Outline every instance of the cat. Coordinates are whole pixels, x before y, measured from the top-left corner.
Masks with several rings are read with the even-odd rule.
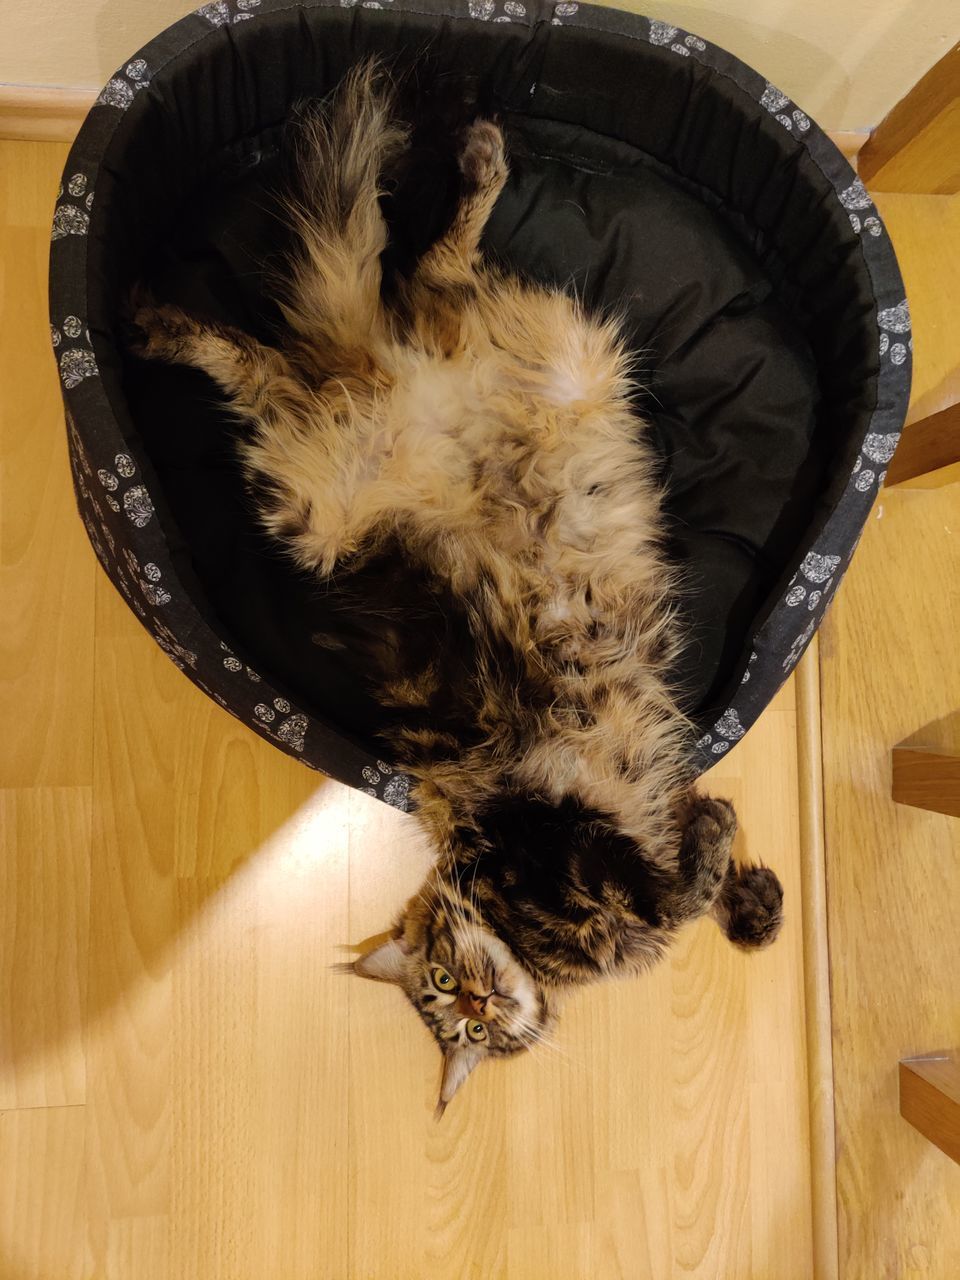
[[[443,1062],[438,1115],[481,1060],[524,1052],[551,1035],[565,991],[605,977],[640,973],[660,957],[681,925],[710,912],[733,943],[755,949],[774,940],[782,921],[782,889],[773,871],[732,860],[736,818],[730,803],[697,795],[691,787],[691,730],[670,689],[669,671],[680,644],[675,578],[662,550],[663,516],[654,449],[632,406],[631,360],[615,318],[590,316],[566,293],[523,281],[483,261],[480,237],[510,172],[503,130],[493,119],[475,118],[460,138],[460,196],[450,223],[385,299],[381,263],[389,238],[380,203],[385,175],[409,143],[387,74],[370,60],[354,68],[328,100],[305,111],[299,123],[298,188],[286,203],[295,243],[278,298],[287,333],[276,347],[141,294],[132,312],[132,346],[137,356],[193,366],[211,376],[242,423],[236,443],[263,528],[321,583],[336,577],[345,624],[316,642],[349,650],[391,719],[383,733],[392,758],[413,777],[416,814],[436,849],[436,868],[400,916],[388,941],[356,962],[356,973],[398,984],[439,1043]]]

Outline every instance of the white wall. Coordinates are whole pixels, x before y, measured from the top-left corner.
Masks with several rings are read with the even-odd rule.
[[[621,6],[650,14],[692,31],[736,53],[790,95],[826,128],[837,130],[872,127],[960,37],[960,0],[685,0],[620,0]],[[0,83],[96,88],[142,44],[179,16],[197,6],[197,0],[21,0],[0,0]]]

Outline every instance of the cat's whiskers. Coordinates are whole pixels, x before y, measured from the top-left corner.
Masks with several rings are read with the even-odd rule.
[[[467,917],[463,904],[462,870],[456,872],[456,887],[455,891],[444,880],[439,870],[435,865],[431,874],[436,882],[436,894],[443,902],[450,918],[450,930],[461,959],[466,963],[473,963],[478,970],[485,967],[485,957],[482,945],[482,929]]]
[[[552,1054],[569,1065],[574,1061],[568,1051],[562,1048],[550,1037],[537,1028],[530,1026],[527,1031],[517,1036],[528,1050],[543,1050]]]
[[[430,880],[429,875],[427,879],[423,884],[414,894],[413,899],[420,902],[425,907],[429,910],[433,910],[434,904],[431,898],[428,894]]]
[[[474,914],[475,918],[482,918],[482,913],[480,912],[476,894],[476,881],[477,871],[479,867],[479,856],[473,861],[473,872],[471,880],[469,900],[469,904]]]

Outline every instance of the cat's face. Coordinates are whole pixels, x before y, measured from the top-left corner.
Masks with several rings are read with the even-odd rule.
[[[485,1058],[511,1055],[529,1049],[543,1037],[551,1015],[543,992],[501,939],[486,926],[474,907],[463,901],[455,887],[441,882],[426,888],[408,906],[399,923],[397,935],[355,964],[358,974],[399,984],[432,1033],[443,1055],[443,1071],[438,1108],[440,1114],[467,1077]]]

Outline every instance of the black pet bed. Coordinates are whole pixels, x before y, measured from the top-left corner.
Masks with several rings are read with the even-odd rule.
[[[82,128],[68,161],[54,219],[51,276],[52,336],[64,390],[72,466],[81,514],[100,563],[159,644],[201,689],[278,746],[324,772],[405,809],[409,784],[376,746],[380,713],[347,661],[313,643],[332,597],[292,569],[257,530],[230,445],[235,430],[212,383],[196,371],[149,364],[124,356],[117,316],[132,280],[150,279],[161,295],[269,338],[276,323],[268,275],[284,243],[272,198],[282,177],[284,124],[297,100],[325,95],[357,59],[376,51],[399,65],[424,68],[412,81],[425,95],[469,71],[482,110],[500,115],[510,144],[512,175],[488,228],[487,251],[512,269],[577,290],[591,308],[620,308],[644,378],[636,409],[649,420],[663,461],[673,553],[683,566],[689,646],[675,678],[699,733],[695,765],[703,771],[744,734],[795,665],[838,586],[897,441],[909,392],[909,314],[893,251],[871,199],[830,140],[783,94],[731,55],[662,22],[588,5],[436,0],[290,5],[281,0],[214,0],[163,33],[110,79]],[[418,133],[433,169],[399,187],[390,214],[397,262],[441,226],[456,168]]]

